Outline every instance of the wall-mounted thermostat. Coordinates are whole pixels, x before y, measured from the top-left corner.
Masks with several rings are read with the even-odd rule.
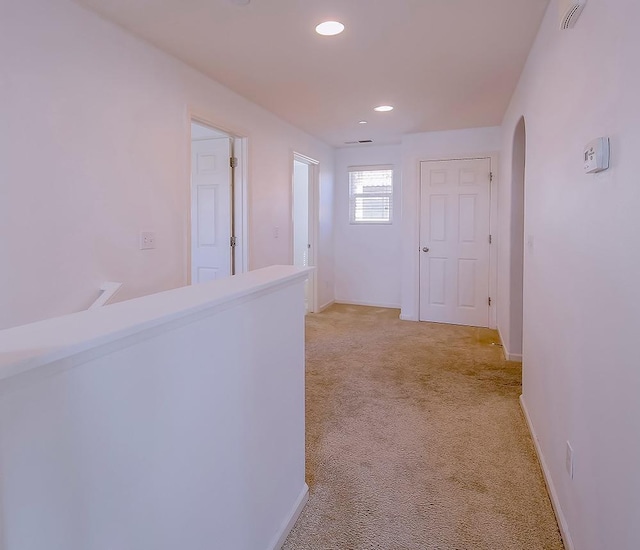
[[[602,137],[594,140],[587,144],[584,153],[584,169],[586,173],[597,173],[609,169],[610,147],[609,137]]]

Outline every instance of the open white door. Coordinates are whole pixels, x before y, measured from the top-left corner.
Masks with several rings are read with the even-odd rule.
[[[316,241],[316,196],[318,168],[317,162],[307,157],[295,154],[293,164],[292,209],[293,233],[293,265],[301,267],[317,266]],[[305,284],[305,312],[315,312],[317,299],[316,276],[315,272],[310,274],[309,278]]]
[[[230,163],[231,153],[231,140],[226,137],[220,138],[192,141],[191,219],[191,280],[192,284],[228,277],[232,274],[231,263],[232,259],[231,246],[231,195],[232,176]]]
[[[309,226],[310,202],[309,200],[310,196],[310,166],[297,160],[294,160],[293,195],[293,265],[300,267],[307,267],[311,265],[310,258],[311,247]],[[305,281],[305,311],[309,313],[310,280]]]
[[[420,321],[426,321],[484,327],[489,327],[490,215],[490,159],[458,160],[421,162],[420,248]]]

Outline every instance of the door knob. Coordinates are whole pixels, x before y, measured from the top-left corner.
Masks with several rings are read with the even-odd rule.
[[[422,251],[425,253],[429,252],[429,248],[428,247],[424,247],[423,246]]]

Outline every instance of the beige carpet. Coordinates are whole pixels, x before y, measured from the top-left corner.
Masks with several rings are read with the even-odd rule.
[[[307,316],[307,478],[310,488],[310,499],[283,548],[287,550],[371,549],[400,550],[514,550],[563,548],[537,459],[518,401],[521,375],[520,364],[504,362],[495,332],[483,329],[398,321],[398,310],[337,305],[321,314]]]

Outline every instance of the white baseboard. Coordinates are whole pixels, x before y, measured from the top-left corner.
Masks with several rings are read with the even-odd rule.
[[[405,315],[401,313],[399,317],[400,320],[407,321],[418,322],[418,319],[415,318],[411,316]]]
[[[272,542],[268,547],[268,550],[280,550],[290,532],[308,501],[309,491],[308,485],[305,483],[302,491],[295,503],[289,516],[283,523],[277,534],[275,536]]]
[[[419,316],[417,313],[413,314],[407,314],[406,311],[401,308],[400,317],[399,315],[400,320],[407,321],[416,322],[420,322]]]
[[[522,354],[513,354],[509,352],[508,348],[500,330],[499,327],[497,329],[499,337],[503,350],[504,356],[507,361],[522,362]]]
[[[318,312],[320,313],[324,311],[336,303],[335,300],[331,300],[331,301],[320,307]]]
[[[530,417],[524,400],[524,396],[520,395],[520,401],[521,407],[536,450],[552,505],[559,527],[564,544],[566,550],[575,550],[575,548],[570,534],[566,519],[562,511],[555,487],[544,457]]]
[[[393,309],[400,309],[400,304],[390,304],[378,303],[355,301],[351,301],[336,299],[336,303],[340,304],[349,305],[360,306],[375,307]]]

